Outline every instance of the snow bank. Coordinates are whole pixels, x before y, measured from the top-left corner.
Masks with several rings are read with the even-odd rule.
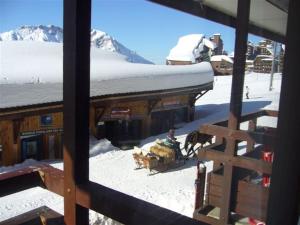
[[[57,101],[62,101],[62,87],[63,73],[62,44],[58,43],[32,42],[21,41],[15,42],[0,42],[0,47],[1,51],[0,58],[0,108]],[[155,65],[131,63],[125,60],[125,57],[113,52],[106,51],[96,48],[91,48],[91,96],[98,96],[125,93],[130,93],[163,90],[195,86],[209,83],[213,81],[213,71],[209,63],[202,63],[193,65],[179,66]]]

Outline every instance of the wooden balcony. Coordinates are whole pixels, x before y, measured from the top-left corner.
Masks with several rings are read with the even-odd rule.
[[[220,220],[209,216],[209,212],[216,208],[221,210],[225,207],[223,203],[223,197],[226,193],[224,187],[229,181],[224,174],[224,164],[233,168],[233,173],[230,188],[231,192],[230,203],[230,215],[238,214],[239,216],[253,218],[262,221],[266,221],[267,215],[267,206],[269,195],[269,188],[262,186],[262,175],[272,175],[272,163],[262,160],[262,152],[267,145],[269,149],[273,149],[276,137],[276,129],[268,127],[257,127],[256,122],[259,117],[266,116],[277,117],[278,111],[264,110],[261,111],[245,115],[241,117],[241,122],[248,122],[249,125],[248,130],[235,130],[225,127],[229,121],[223,121],[210,126],[209,124],[201,126],[200,132],[216,136],[216,142],[199,150],[198,157],[200,161],[212,160],[214,164],[212,171],[207,174],[206,187],[206,191],[203,187],[199,196],[203,203],[200,207],[195,209],[194,218],[206,222],[214,224],[220,224]],[[229,139],[234,140],[236,144],[243,141],[247,143],[245,153],[240,155],[237,149],[233,154],[226,154],[225,149]],[[232,215],[233,222],[236,222]]]

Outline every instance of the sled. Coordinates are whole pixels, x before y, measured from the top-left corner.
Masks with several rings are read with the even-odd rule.
[[[134,149],[133,158],[137,166],[137,169],[141,168],[145,168],[149,170],[150,173],[155,172],[162,172],[172,168],[175,168],[184,164],[184,160],[182,160],[176,159],[175,154],[175,150],[165,145],[162,141],[158,140],[157,140],[155,144],[151,146],[149,152],[137,147],[134,147]]]

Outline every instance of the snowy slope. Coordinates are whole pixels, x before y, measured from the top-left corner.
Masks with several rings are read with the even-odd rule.
[[[106,140],[102,140],[98,141],[91,138],[90,145],[90,180],[152,203],[172,210],[190,217],[192,217],[194,204],[194,182],[196,175],[196,160],[190,160],[182,167],[158,174],[152,176],[148,176],[148,171],[142,169],[138,170],[134,170],[135,164],[132,158],[132,154],[133,150],[123,151],[113,146]],[[214,89],[199,99],[196,103],[196,108],[195,121],[191,122],[176,130],[176,136],[182,144],[187,133],[198,128],[202,124],[222,120],[228,117],[230,96],[231,80],[232,76],[225,76],[223,77],[215,77],[215,82]],[[33,209],[37,207],[45,205],[63,214],[63,199],[57,195],[40,188],[33,188],[15,194],[0,198],[0,221]],[[243,113],[248,113],[260,110],[261,108],[278,109],[279,97],[279,93],[281,82],[281,75],[276,74],[274,81],[274,91],[268,91],[270,75],[252,73],[245,76],[245,83],[250,89],[250,99],[245,99],[243,103]],[[114,224],[108,219],[94,212],[90,211],[90,224]],[[258,120],[258,125],[265,125],[275,127],[277,122],[274,118],[263,117]],[[146,149],[153,143],[156,138],[165,138],[166,134],[150,137],[142,141],[141,147]],[[64,165],[60,162],[51,164],[56,167],[62,169]],[[14,168],[0,168],[1,173]],[[208,171],[211,169],[211,163],[207,163]],[[242,124],[242,129],[245,128],[246,124]]]
[[[45,25],[33,26],[26,26],[21,27],[17,29],[2,33],[0,33],[0,41],[19,41],[23,40],[30,41],[50,42],[54,42],[63,43],[63,29],[59,27],[53,25],[43,26]],[[119,53],[126,56],[127,60],[131,62],[138,63],[153,64],[153,63],[145,59],[134,52],[127,48],[112,37],[104,32],[96,29],[91,29],[91,45],[95,47],[110,51]]]

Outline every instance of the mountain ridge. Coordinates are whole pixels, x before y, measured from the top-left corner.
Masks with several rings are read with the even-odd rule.
[[[63,29],[57,26],[53,25],[36,25],[38,26],[30,25],[24,25],[14,30],[11,30],[6,32],[0,33],[0,41],[33,41],[52,42],[63,43]],[[101,49],[119,53],[126,56],[127,61],[135,63],[154,64],[150,61],[137,54],[137,53],[129,49],[119,42],[114,38],[105,32],[95,29],[91,29],[91,46],[93,46]]]

